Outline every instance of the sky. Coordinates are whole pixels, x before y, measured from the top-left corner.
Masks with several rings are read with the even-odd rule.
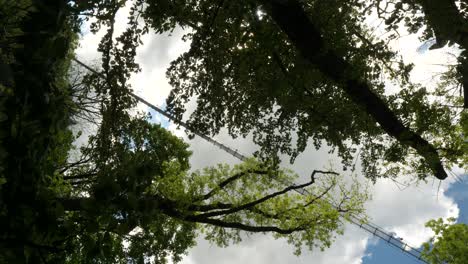
[[[405,242],[415,247],[420,247],[432,234],[430,230],[424,227],[424,223],[431,219],[442,217],[456,217],[461,222],[468,223],[468,177],[458,170],[460,181],[452,177],[442,182],[430,180],[426,183],[413,184],[407,187],[397,182],[386,179],[378,180],[375,185],[368,185],[373,199],[366,204],[367,213],[373,223],[377,224],[388,232],[393,232]],[[293,255],[293,248],[283,240],[275,240],[271,235],[255,235],[247,237],[239,244],[223,248],[212,245],[201,237],[197,238],[197,244],[181,262],[184,264],[239,263],[273,264],[280,263],[312,263],[316,264],[335,263],[362,263],[366,264],[383,263],[419,263],[407,255],[351,224],[345,224],[345,234],[338,237],[331,247],[322,252],[318,250],[312,251],[305,251],[299,256]],[[177,29],[171,34],[158,35],[151,33],[143,37],[143,46],[138,49],[137,61],[143,70],[130,80],[135,92],[150,102],[163,108],[165,100],[171,89],[165,77],[165,72],[170,62],[189,48],[189,43],[181,41],[181,37],[184,33],[181,29]],[[413,80],[428,86],[432,81],[431,76],[443,70],[437,65],[449,61],[448,48],[429,51],[418,41],[416,36],[406,36],[391,44],[402,53],[406,62],[413,62],[416,66],[412,74]],[[160,123],[190,143],[190,147],[193,152],[191,163],[193,170],[221,163],[237,164],[237,160],[219,149],[199,138],[188,140],[183,130],[177,130],[176,125],[140,104],[139,110],[152,113],[152,121]],[[309,175],[313,169],[321,169],[329,163],[337,163],[336,157],[327,153],[326,149],[307,148],[297,159],[294,165],[287,165],[301,175]],[[78,58],[92,65],[99,63],[99,54],[95,51],[103,32],[94,35],[85,29],[77,53]],[[215,139],[229,146],[233,146],[243,154],[249,155],[257,149],[250,138],[240,139],[231,139],[224,130]],[[117,33],[125,28],[125,14],[128,9],[118,12],[115,28]],[[366,180],[360,177],[363,184],[369,184]],[[189,105],[188,109],[193,109],[194,105]]]

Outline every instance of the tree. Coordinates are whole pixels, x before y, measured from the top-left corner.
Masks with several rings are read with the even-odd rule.
[[[431,228],[435,235],[430,241],[425,243],[422,256],[426,260],[430,263],[437,264],[445,263],[456,264],[460,264],[465,263],[468,258],[468,226],[463,223],[455,223],[455,218],[449,218],[447,222],[440,218],[436,220],[431,220],[425,224],[427,227]]]
[[[122,136],[105,151],[110,156],[102,157],[103,152],[97,148],[90,150],[96,173],[78,181],[73,175],[64,177],[78,182],[73,192],[88,192],[90,197],[81,197],[75,194],[57,200],[66,214],[65,220],[76,223],[68,234],[85,233],[69,239],[64,246],[69,254],[67,258],[101,259],[105,261],[118,262],[133,259],[155,257],[156,262],[164,262],[167,257],[172,256],[176,262],[194,242],[195,235],[202,231],[206,238],[223,246],[240,241],[240,232],[273,232],[278,237],[286,237],[290,243],[294,244],[298,253],[303,245],[324,248],[330,245],[334,232],[341,232],[341,215],[360,214],[367,195],[359,193],[359,188],[356,184],[349,190],[333,196],[334,191],[343,188],[335,173],[330,171],[314,171],[309,182],[297,185],[284,185],[296,178],[290,171],[271,170],[254,160],[232,167],[222,165],[205,169],[201,172],[188,173],[188,145],[157,125],[152,125],[141,119],[129,120],[121,130]],[[301,188],[308,189],[310,196],[292,192]],[[124,250],[123,241],[128,244],[128,249]]]
[[[376,38],[363,20],[372,8],[381,8],[373,1],[334,1],[321,4],[316,1],[250,1],[240,4],[206,0],[198,1],[148,3],[142,15],[156,32],[170,31],[177,25],[193,30],[185,37],[192,41],[191,49],[173,62],[167,73],[173,89],[168,100],[168,109],[181,118],[187,101],[196,96],[197,107],[188,122],[202,132],[216,134],[225,125],[232,136],[244,136],[253,132],[255,142],[263,148],[259,156],[270,156],[279,151],[291,155],[291,161],[302,151],[310,140],[317,148],[326,143],[338,151],[346,168],[351,167],[353,158],[359,147],[365,175],[374,179],[379,175],[394,176],[411,172],[423,179],[430,173],[443,180],[447,175],[443,167],[466,164],[466,144],[461,136],[460,120],[464,120],[457,108],[451,108],[440,102],[451,99],[439,96],[451,87],[440,87],[437,93],[408,81],[411,65],[406,65],[388,47],[385,42]],[[400,85],[400,92],[389,96],[384,95],[385,84],[381,81],[382,75]],[[291,144],[296,135],[297,146]],[[430,100],[430,96],[437,96],[438,100]],[[460,106],[460,100],[456,99],[455,105]]]
[[[0,104],[0,227],[0,263],[144,263],[151,262],[164,263],[171,256],[176,262],[194,242],[195,236],[201,231],[209,239],[221,245],[239,241],[241,232],[273,232],[278,237],[284,237],[295,246],[298,254],[302,246],[323,248],[329,246],[336,234],[342,232],[343,222],[340,217],[362,213],[367,194],[356,184],[346,189],[335,171],[313,171],[309,181],[297,185],[292,183],[296,178],[295,174],[252,159],[231,168],[223,165],[190,173],[188,145],[158,125],[148,123],[146,116],[131,113],[136,102],[129,97],[127,80],[130,73],[138,68],[132,56],[138,42],[138,19],[134,16],[132,27],[114,40],[112,25],[102,43],[104,81],[93,73],[84,77],[77,87],[67,78],[79,29],[79,16],[69,11],[78,8],[67,6],[65,1],[43,0],[0,3],[0,18],[13,23],[10,28],[18,28],[21,34],[7,37],[13,48],[2,50],[12,60],[6,61],[3,57],[1,62],[12,70],[1,83]],[[87,113],[97,117],[98,131],[81,150],[81,155],[72,161],[70,155],[75,137],[68,127]],[[117,2],[103,1],[100,6],[115,15]],[[93,112],[89,112],[88,101],[97,100],[98,106],[91,104]],[[298,189],[307,190],[306,196],[295,193]],[[111,18],[104,15],[101,22]]]

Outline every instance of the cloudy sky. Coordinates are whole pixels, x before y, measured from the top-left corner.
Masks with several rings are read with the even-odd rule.
[[[388,180],[378,180],[377,184],[369,186],[373,199],[366,204],[367,212],[372,222],[389,232],[393,232],[411,246],[418,247],[431,236],[431,232],[424,227],[424,223],[433,218],[456,216],[459,220],[468,224],[468,196],[466,191],[468,178],[459,171],[461,182],[452,177],[440,183],[431,179],[427,182],[405,186],[401,183]],[[404,253],[377,239],[356,226],[347,223],[344,235],[337,238],[336,242],[328,250],[309,252],[305,250],[301,256],[292,255],[293,248],[282,240],[274,240],[270,235],[257,235],[248,237],[239,244],[224,248],[219,248],[199,238],[198,243],[183,260],[183,264],[240,263],[274,264],[279,263],[367,263],[418,263]],[[143,37],[144,44],[138,51],[137,59],[143,71],[132,78],[131,83],[136,93],[155,105],[162,106],[171,88],[165,78],[165,71],[171,60],[175,59],[179,54],[188,49],[189,43],[184,43],[180,38],[183,33],[179,28],[170,35],[160,35],[150,34]],[[407,62],[414,62],[416,66],[412,76],[414,80],[428,85],[433,81],[430,76],[443,70],[437,65],[447,62],[449,49],[425,51],[415,36],[406,36],[393,43],[394,47],[400,50]],[[199,138],[189,141],[193,153],[191,162],[194,169],[223,162],[232,164],[239,163],[236,159]],[[309,147],[297,160],[294,165],[289,165],[300,175],[309,175],[313,169],[320,169],[330,162],[336,162],[335,158],[329,155],[326,150],[316,150]],[[91,64],[99,63],[99,55],[95,50],[102,34],[89,34],[85,26],[77,55],[79,59]],[[224,132],[214,138],[228,145],[247,155],[251,154],[256,148],[249,138],[233,140]],[[161,123],[179,136],[188,140],[183,131],[176,130],[176,126],[153,112],[153,122]],[[125,28],[125,9],[118,14],[116,27],[117,33]],[[144,106],[139,106],[140,110],[152,112]]]

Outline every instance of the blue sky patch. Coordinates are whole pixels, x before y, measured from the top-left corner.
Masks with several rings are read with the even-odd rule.
[[[399,249],[379,239],[376,244],[369,244],[366,250],[365,255],[362,260],[362,264],[410,264],[423,263],[403,252]],[[445,195],[454,199],[460,209],[459,214],[458,222],[468,223],[468,177],[460,177],[465,181],[459,181],[451,185],[449,189],[445,193]]]
[[[149,113],[151,116],[150,122],[153,123],[157,123],[161,125],[162,127],[167,129],[168,128],[170,124],[169,119],[163,116],[152,109],[149,109]],[[159,107],[163,110],[165,110],[165,104],[162,106]]]
[[[457,222],[459,223],[463,223],[468,224],[468,178],[466,175],[461,177],[463,180],[457,182],[451,185],[449,189],[447,190],[445,194],[449,197],[453,198],[457,204],[459,208],[459,217]]]

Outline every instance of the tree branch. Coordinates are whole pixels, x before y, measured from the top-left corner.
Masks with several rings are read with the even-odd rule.
[[[314,183],[313,179],[312,181],[308,182],[307,183],[295,186],[289,186],[286,188],[280,191],[272,193],[254,201],[229,209],[212,212],[201,214],[198,216],[205,217],[210,217],[230,214],[253,207],[259,204],[276,197],[292,190],[294,190],[301,189],[310,185]]]
[[[361,75],[356,77],[356,72],[351,64],[336,54],[326,46],[319,30],[308,17],[308,15],[297,0],[260,0],[264,3],[268,13],[306,60],[315,65],[318,69],[332,80],[344,90],[352,100],[377,121],[384,131],[404,145],[413,147],[425,160],[434,173],[437,178],[442,179],[447,178],[447,174],[444,169],[439,155],[434,147],[427,141],[404,125],[381,98],[374,92],[368,83],[360,79]]]
[[[141,197],[133,208],[137,212],[158,211],[168,216],[176,218],[184,221],[208,224],[226,228],[234,228],[250,232],[275,232],[281,234],[289,234],[293,232],[306,229],[308,225],[304,225],[294,228],[284,229],[274,226],[254,226],[245,224],[241,222],[228,222],[218,219],[214,219],[211,217],[226,215],[246,210],[271,218],[278,218],[278,214],[270,214],[254,207],[255,206],[292,190],[300,189],[309,186],[315,182],[315,173],[337,174],[335,172],[331,172],[314,170],[311,176],[310,182],[295,186],[289,186],[280,191],[272,193],[254,201],[235,207],[231,204],[219,203],[221,202],[204,205],[191,204],[189,205],[171,200],[158,195],[153,195]],[[59,200],[65,211],[85,211],[91,209],[86,207],[100,202],[92,197],[75,197],[73,198],[63,198]],[[126,225],[124,229],[117,227],[115,232],[119,232],[119,234],[128,233],[138,226],[138,221],[129,221]],[[302,206],[307,207],[324,195],[332,188],[333,184],[321,194],[317,196]],[[233,181],[235,177],[240,177],[247,172],[243,172],[235,175],[223,181],[219,185],[224,187],[228,183]],[[126,204],[120,199],[126,199],[121,197],[107,202],[119,204]],[[207,213],[198,214],[194,214],[198,212],[209,212]],[[99,210],[97,207],[93,209]],[[295,208],[300,208],[300,205]],[[289,210],[294,210],[294,207]],[[100,206],[107,206],[102,204]]]
[[[201,212],[205,212],[214,210],[223,209],[229,209],[233,207],[233,205],[232,204],[228,204],[222,203],[216,202],[218,203],[203,205],[196,205],[196,204],[188,206],[188,210],[193,211]]]
[[[252,226],[237,222],[226,222],[218,219],[214,219],[202,216],[203,215],[184,214],[175,209],[175,207],[169,204],[159,204],[162,205],[158,208],[164,213],[169,216],[176,218],[180,220],[185,221],[196,223],[200,223],[209,224],[221,227],[228,228],[234,228],[246,231],[253,232],[276,232],[282,234],[289,234],[293,232],[298,231],[305,229],[306,228],[285,229],[281,229],[277,227],[271,226]]]
[[[220,183],[219,182],[218,186],[210,191],[209,192],[198,199],[195,200],[198,201],[202,201],[207,199],[211,197],[218,191],[222,189],[227,185],[230,183],[235,181],[239,179],[243,176],[249,173],[259,174],[263,174],[263,175],[267,174],[267,171],[257,170],[249,170],[241,172],[240,172],[226,179]]]
[[[252,226],[237,222],[225,222],[221,220],[217,219],[208,218],[197,216],[192,216],[184,218],[184,220],[192,222],[208,224],[225,228],[232,228],[250,232],[275,232],[281,234],[290,234],[297,231],[305,230],[306,228],[305,226],[289,229],[283,229],[273,226]]]
[[[93,176],[95,176],[98,174],[95,172],[87,172],[85,173],[76,175],[68,176],[63,176],[63,179],[66,180],[71,180],[84,179],[88,179]]]
[[[466,50],[468,50],[468,23],[458,9],[454,0],[439,0],[435,1],[431,0],[416,0],[416,2],[420,4],[425,14],[428,23],[435,32],[437,42],[447,40],[456,43]]]
[[[78,161],[71,163],[69,163],[61,168],[60,167],[59,173],[61,174],[72,168],[80,165],[85,164],[91,161],[91,157],[82,156]]]

